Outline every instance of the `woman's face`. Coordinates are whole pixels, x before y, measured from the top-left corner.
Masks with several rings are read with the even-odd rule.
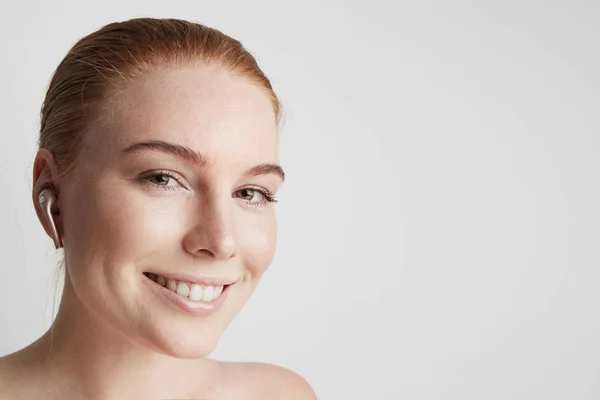
[[[82,166],[77,172],[78,180],[61,188],[60,202],[68,277],[77,297],[93,314],[133,340],[157,351],[177,357],[194,358],[205,356],[214,349],[223,331],[247,301],[273,258],[276,245],[275,204],[261,192],[275,195],[283,180],[278,168],[278,140],[272,104],[263,89],[218,67],[192,66],[186,68],[159,70],[137,78],[115,97],[110,119],[86,136],[81,154]],[[177,291],[166,288],[161,277],[175,281],[166,284]],[[233,283],[218,295],[224,283]]]

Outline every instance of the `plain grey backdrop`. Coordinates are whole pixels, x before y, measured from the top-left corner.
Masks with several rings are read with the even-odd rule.
[[[32,169],[39,126],[39,110],[52,72],[76,40],[110,22],[142,16],[183,18],[210,25],[240,40],[256,56],[285,105],[285,120],[281,135],[281,160],[288,177],[278,196],[279,244],[275,260],[248,305],[231,325],[213,356],[218,359],[272,362],[295,370],[308,379],[321,399],[600,399],[600,186],[598,175],[600,168],[600,2],[596,1],[184,1],[2,1],[0,92],[1,128],[0,164],[3,188],[0,198],[0,356],[16,350],[38,338],[50,325],[58,254],[38,221],[31,201]]]

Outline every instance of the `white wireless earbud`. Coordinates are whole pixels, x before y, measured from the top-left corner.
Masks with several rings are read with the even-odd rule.
[[[57,198],[55,193],[52,189],[48,188],[41,191],[38,197],[38,202],[45,216],[46,220],[50,227],[56,249],[62,247],[62,241],[57,231],[53,216],[53,212],[58,211],[57,204]]]

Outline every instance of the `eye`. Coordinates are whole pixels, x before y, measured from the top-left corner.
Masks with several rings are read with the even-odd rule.
[[[169,171],[155,171],[155,172],[141,176],[140,180],[146,183],[159,190],[177,190],[177,186],[183,186],[180,182],[179,178],[174,174]]]
[[[265,189],[253,187],[240,189],[240,190],[236,192],[241,194],[240,198],[241,197],[247,200],[247,204],[257,207],[264,207],[270,202],[276,203],[278,200],[272,196],[270,192]]]

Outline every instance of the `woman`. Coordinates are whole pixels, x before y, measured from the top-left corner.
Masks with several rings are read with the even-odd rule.
[[[278,125],[281,106],[267,78],[239,42],[214,29],[181,20],[144,18],[110,24],[78,41],[59,65],[52,79],[43,105],[39,148],[34,164],[33,198],[39,220],[57,248],[64,247],[65,285],[57,317],[48,332],[30,346],[0,359],[0,398],[89,399],[315,399],[314,392],[303,378],[287,369],[262,363],[228,363],[207,359],[226,327],[245,304],[274,256],[276,241],[275,195],[285,176],[278,162]]]

